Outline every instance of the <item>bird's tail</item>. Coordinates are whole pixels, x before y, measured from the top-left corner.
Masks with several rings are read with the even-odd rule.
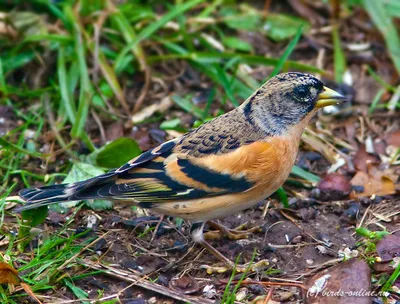
[[[15,211],[18,212],[31,209],[35,209],[40,207],[58,203],[63,201],[67,201],[72,200],[71,198],[75,193],[74,184],[61,184],[57,185],[54,185],[37,188],[32,188],[21,190],[18,195],[28,203],[23,206],[16,209]]]
[[[65,201],[70,201],[99,198],[97,191],[100,187],[114,178],[113,171],[84,181],[67,184],[63,184],[47,186],[36,188],[32,188],[21,190],[19,193],[20,197],[25,200],[27,204],[16,209],[15,212],[20,212],[26,210],[33,209],[58,203]]]

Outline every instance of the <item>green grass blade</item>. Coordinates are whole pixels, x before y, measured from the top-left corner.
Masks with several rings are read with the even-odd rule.
[[[280,200],[285,208],[289,208],[290,206],[289,207],[289,202],[288,197],[284,189],[282,188],[284,187],[280,187],[276,192],[276,193],[278,196]]]
[[[303,26],[301,26],[297,32],[295,36],[290,42],[286,48],[284,52],[277,62],[274,69],[270,75],[269,77],[271,78],[277,75],[281,70],[294,50],[303,32]]]
[[[257,65],[274,66],[278,64],[279,59],[255,55],[243,54],[232,53],[226,52],[222,53],[212,52],[194,52],[196,53],[180,54],[170,54],[158,56],[147,56],[147,62],[149,63],[162,61],[166,60],[181,59],[192,60],[203,64],[216,63],[214,62],[220,63],[237,57],[242,63]],[[304,64],[293,61],[288,60],[286,63],[286,67],[300,71],[315,73],[325,73],[324,71],[314,66]]]
[[[73,125],[71,132],[72,137],[79,138],[84,132],[84,128],[87,118],[89,110],[90,101],[93,95],[89,77],[88,70],[86,62],[86,48],[84,43],[80,32],[79,25],[75,22],[74,34],[75,50],[77,57],[79,65],[80,77],[80,90],[79,103],[75,122]],[[71,13],[71,18],[75,19],[72,12]]]
[[[369,108],[368,113],[370,116],[373,113],[382,97],[386,91],[386,90],[382,88],[382,89],[379,90],[372,101],[372,102]]]
[[[184,98],[181,97],[177,95],[173,95],[172,98],[173,101],[180,107],[184,110],[188,112],[201,119],[202,117],[203,119],[203,111],[199,108],[194,105],[189,99],[188,97]]]
[[[62,103],[65,109],[69,119],[73,125],[76,119],[76,107],[68,88],[68,84],[66,67],[65,60],[65,52],[63,47],[60,47],[58,54],[57,68],[59,84],[61,96]]]
[[[3,149],[7,148],[13,151],[22,153],[28,155],[40,158],[43,158],[47,156],[46,154],[43,154],[25,149],[20,147],[17,145],[7,141],[4,137],[0,137],[0,147]]]
[[[85,291],[78,287],[74,285],[74,284],[67,280],[64,280],[65,285],[73,292],[76,297],[82,301],[82,303],[87,304],[89,304],[89,301],[85,301],[83,300],[88,300],[88,293],[85,292]]]
[[[9,94],[8,93],[8,91],[5,79],[3,68],[2,58],[0,56],[0,91],[5,95]]]
[[[304,179],[309,181],[313,183],[317,183],[320,181],[320,177],[309,172],[304,170],[297,166],[293,166],[291,173]]]
[[[384,37],[388,50],[394,65],[396,68],[398,73],[400,74],[400,40],[398,32],[396,27],[389,13],[385,9],[384,5],[384,1],[368,0],[363,0],[364,7],[370,16],[376,26]]]
[[[116,64],[124,58],[130,50],[130,49],[135,47],[139,43],[143,40],[148,38],[154,33],[164,26],[167,23],[178,16],[184,13],[184,12],[201,3],[205,0],[191,0],[178,5],[177,5],[166,14],[164,15],[156,21],[151,23],[146,27],[126,46],[122,50],[118,56],[116,60]]]
[[[234,96],[232,89],[232,84],[229,80],[227,76],[227,74],[218,64],[214,65],[216,73],[216,77],[217,77],[219,81],[217,81],[221,84],[225,91],[228,97],[231,101],[234,106],[237,107],[240,105]]]
[[[142,70],[143,70],[146,64],[144,57],[144,50],[134,41],[137,41],[137,35],[133,29],[129,22],[123,13],[119,10],[115,8],[115,13],[109,17],[117,26],[128,46],[124,48],[125,52],[116,58],[114,65],[116,73],[120,73],[127,64],[129,64],[130,60],[128,61],[126,60],[126,56],[131,49],[133,54],[137,59]]]
[[[114,93],[116,97],[124,109],[127,113],[131,113],[128,105],[126,102],[124,94],[116,75],[114,71],[110,65],[108,63],[103,53],[99,50],[98,58],[99,62],[100,68],[104,77]]]
[[[399,264],[389,278],[382,288],[382,291],[387,292],[392,290],[392,287],[398,278],[399,278],[400,274],[400,264]]]
[[[344,74],[346,69],[346,60],[344,52],[341,44],[339,32],[338,27],[334,27],[333,31],[332,32],[332,36],[334,48],[334,69],[335,81],[338,83],[342,83]]]

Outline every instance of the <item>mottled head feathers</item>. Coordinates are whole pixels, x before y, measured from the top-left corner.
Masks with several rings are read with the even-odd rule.
[[[323,91],[323,83],[316,78],[307,74],[290,72],[292,73],[280,74],[272,78],[268,81],[243,103],[242,107],[244,115],[269,133],[277,135],[281,134],[288,128],[298,123],[309,113],[314,110],[318,99],[318,95]]]
[[[217,155],[231,152],[243,146],[259,141],[267,141],[271,137],[286,135],[289,130],[295,130],[296,140],[300,140],[300,136],[313,113],[317,110],[318,104],[322,97],[326,98],[324,105],[328,104],[332,101],[329,97],[337,98],[342,97],[337,93],[324,87],[321,81],[310,75],[299,73],[288,73],[278,75],[267,82],[256,91],[239,107],[206,123],[183,136],[175,149],[190,156],[201,157],[205,155]]]

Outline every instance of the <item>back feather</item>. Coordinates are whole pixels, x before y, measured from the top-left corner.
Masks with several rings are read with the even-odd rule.
[[[156,204],[161,204],[166,202],[183,201],[226,194],[230,193],[247,191],[253,187],[254,183],[249,181],[245,176],[237,175],[232,175],[226,170],[219,172],[212,167],[196,163],[196,156],[189,155],[180,149],[185,136],[183,138],[170,141],[144,153],[119,168],[99,176],[83,181],[70,184],[63,184],[23,190],[19,194],[28,203],[16,210],[19,211],[37,208],[65,201],[72,201],[90,199],[108,199],[135,203],[144,208],[152,208]],[[208,147],[221,146],[220,141],[231,140],[230,137],[218,137],[218,140],[207,142]],[[231,147],[227,150],[232,151],[240,147],[239,143],[236,147]],[[190,137],[192,133],[185,135]],[[207,158],[208,154],[202,157]]]

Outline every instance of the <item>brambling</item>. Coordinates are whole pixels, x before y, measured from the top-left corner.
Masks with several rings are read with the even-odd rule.
[[[324,86],[322,82],[310,75],[291,72],[273,77],[257,90],[237,108],[208,122],[178,138],[166,142],[142,154],[120,167],[102,175],[80,182],[20,190],[20,196],[28,203],[18,211],[41,207],[64,201],[74,201],[90,199],[104,199],[135,204],[143,208],[149,208],[163,214],[179,217],[192,222],[191,234],[194,241],[202,245],[229,267],[234,267],[233,263],[214,248],[203,238],[203,229],[205,222],[227,216],[250,207],[271,195],[283,184],[288,177],[296,158],[302,133],[312,117],[319,108],[334,104],[344,100],[342,95]]]

